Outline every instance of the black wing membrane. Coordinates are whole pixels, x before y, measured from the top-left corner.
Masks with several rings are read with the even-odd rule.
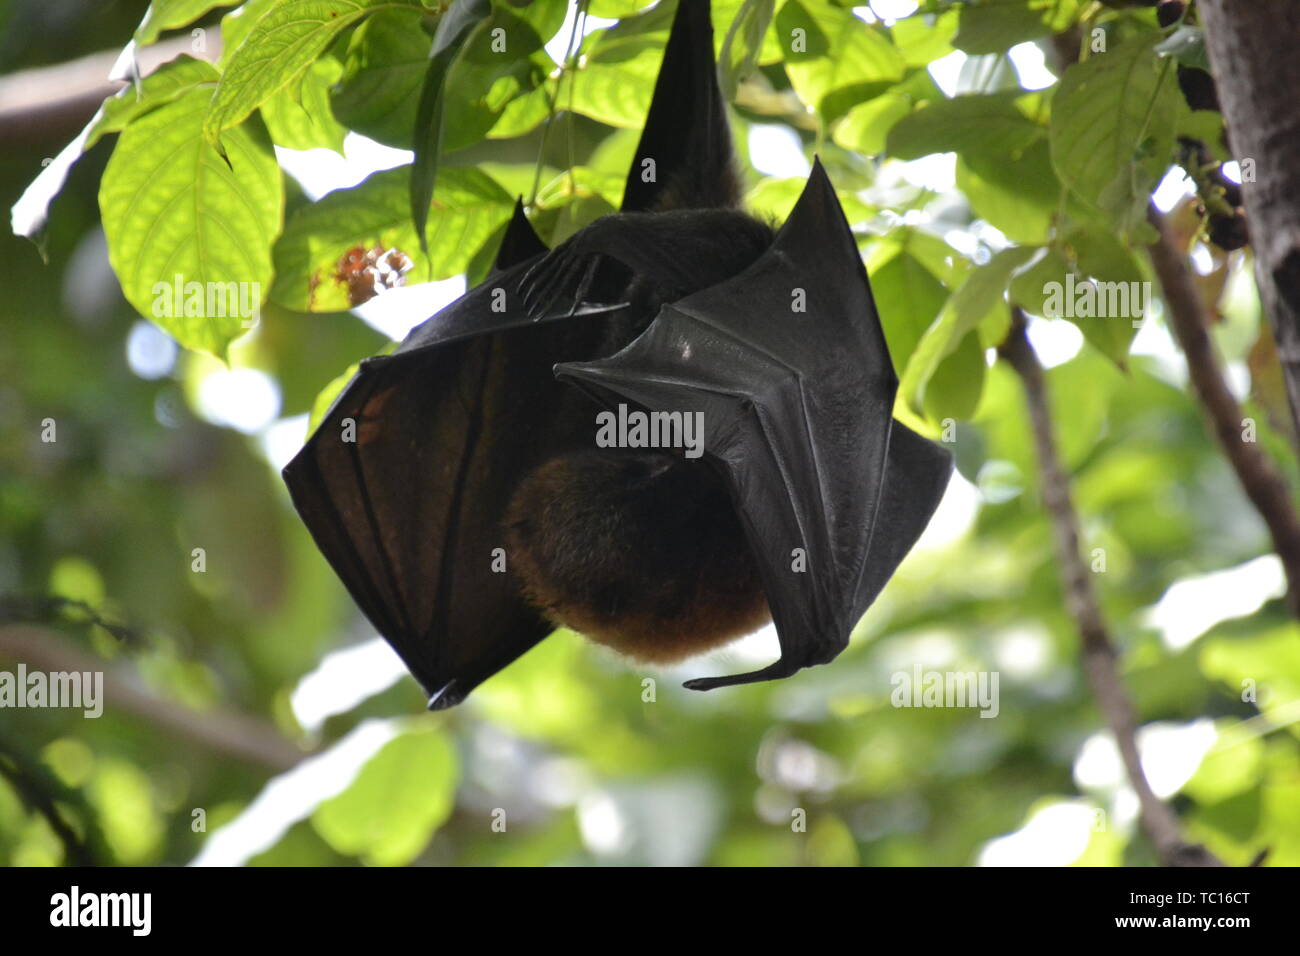
[[[393,354],[367,359],[283,474],[296,507],[320,548],[372,624],[392,645],[438,707],[452,706],[476,685],[532,647],[553,629],[521,599],[506,575],[493,570],[493,548],[505,545],[500,522],[517,477],[590,431],[590,412],[550,375],[550,365],[560,357],[597,353],[606,332],[596,317],[617,307],[587,307],[576,314],[587,322],[530,321],[516,285],[543,247],[518,208],[507,230],[493,277],[412,331]]]
[[[390,643],[430,697],[430,708],[449,707],[554,630],[522,600],[508,574],[493,571],[494,548],[505,546],[501,521],[517,481],[555,453],[590,444],[592,413],[587,399],[553,378],[553,365],[566,359],[592,359],[614,354],[645,327],[628,322],[621,302],[595,302],[530,318],[520,293],[520,280],[546,251],[517,204],[490,278],[413,330],[393,354],[367,359],[283,474],[294,503],[320,549],[369,620]],[[654,157],[658,174],[647,183],[635,162],[624,193],[631,210],[655,206],[668,183],[726,167],[731,158],[726,116],[712,71],[713,39],[707,0],[681,0],[637,155]]]
[[[817,162],[802,196],[766,254],[738,277],[665,306],[645,333],[608,360],[559,365],[556,376],[579,386],[607,405],[623,399],[650,411],[704,413],[706,459],[722,470],[756,558],[783,652],[778,662],[753,673],[689,681],[687,687],[705,689],[788,676],[801,668],[830,661],[846,646],[849,634],[927,524],[947,484],[952,465],[946,451],[909,431],[891,418],[897,382],[860,255],[826,173]]]

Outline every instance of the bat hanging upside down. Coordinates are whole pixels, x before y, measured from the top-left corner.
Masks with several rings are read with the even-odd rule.
[[[949,455],[891,418],[897,382],[856,243],[821,162],[780,230],[743,213],[725,107],[715,79],[712,30],[707,0],[679,0],[651,106],[618,213],[601,218],[548,252],[517,205],[489,278],[414,330],[393,354],[367,360],[284,473],[295,504],[319,546],[365,613],[424,686],[434,708],[451,706],[562,623],[637,660],[664,664],[709,650],[774,620],[782,652],[778,661],[753,673],[691,680],[686,686],[699,690],[782,677],[831,660],[927,524],[951,474]],[[700,424],[698,448],[599,447],[597,415],[603,411]]]

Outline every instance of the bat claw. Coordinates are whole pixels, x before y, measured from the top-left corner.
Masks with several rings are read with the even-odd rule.
[[[527,271],[519,282],[525,312],[534,322],[559,309],[564,317],[571,317],[577,314],[594,284],[602,258],[600,254],[576,248],[570,240],[553,249]]]
[[[431,695],[428,700],[427,709],[433,711],[447,709],[460,703],[465,695],[457,690],[457,681],[453,679]]]
[[[697,678],[686,681],[683,685],[687,690],[706,691],[721,687],[760,682],[787,677],[797,672],[804,665],[793,665],[783,658],[759,670],[741,674],[715,677]]]

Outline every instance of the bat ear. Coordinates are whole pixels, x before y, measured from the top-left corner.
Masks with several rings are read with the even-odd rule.
[[[734,208],[739,205],[739,185],[736,179],[729,123],[723,98],[717,80],[709,0],[679,0],[641,138],[630,169],[621,206],[623,211],[644,211],[663,206],[664,193],[672,189],[672,208]]]
[[[524,261],[547,251],[547,247],[538,236],[524,213],[522,198],[517,198],[511,218],[507,226],[492,269],[493,274],[505,271]]]

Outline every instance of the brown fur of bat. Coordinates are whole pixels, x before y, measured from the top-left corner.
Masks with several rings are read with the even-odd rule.
[[[567,626],[638,661],[666,665],[718,647],[763,625],[770,618],[755,562],[723,482],[708,464],[663,452],[591,449],[551,459],[526,478],[514,496],[506,520],[510,566],[521,580],[525,596],[555,624]]]

